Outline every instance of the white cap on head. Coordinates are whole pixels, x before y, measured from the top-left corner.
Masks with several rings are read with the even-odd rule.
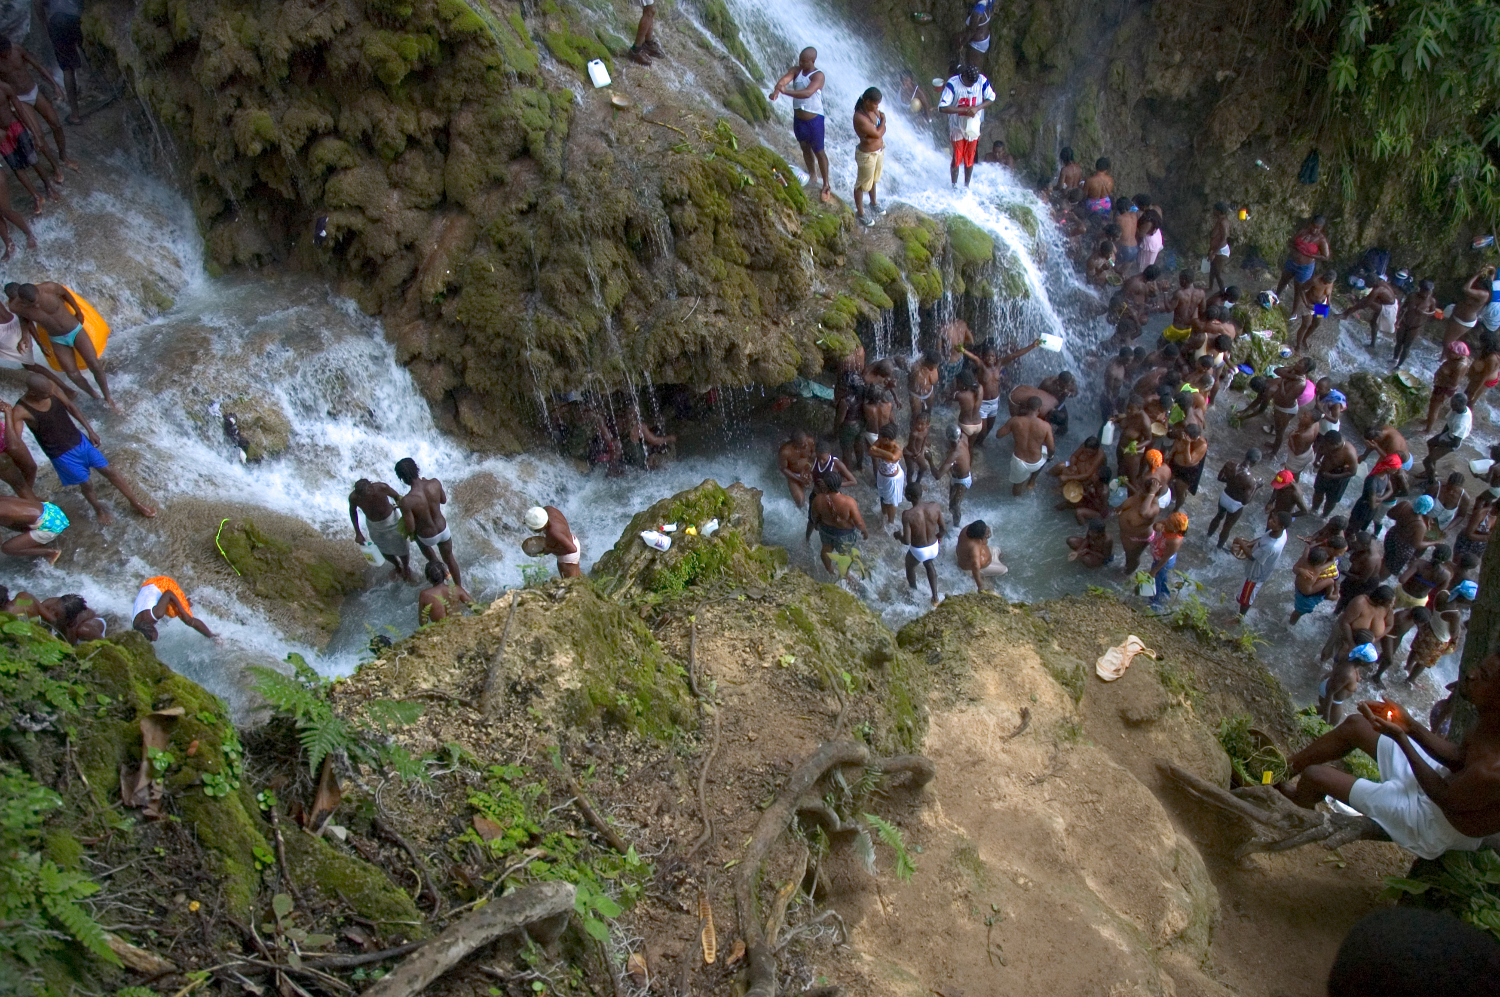
[[[525,526],[534,531],[541,530],[546,527],[549,517],[545,508],[538,506],[534,506],[527,510],[524,517]]]

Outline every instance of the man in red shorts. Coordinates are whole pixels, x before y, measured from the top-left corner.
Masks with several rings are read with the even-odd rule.
[[[948,115],[950,141],[953,149],[950,180],[957,187],[960,164],[964,167],[964,180],[966,188],[971,180],[983,118],[983,111],[995,102],[996,94],[987,78],[973,66],[965,65],[945,83],[939,102],[939,112]]]

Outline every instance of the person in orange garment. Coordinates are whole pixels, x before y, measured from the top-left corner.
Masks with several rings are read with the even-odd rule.
[[[206,637],[220,641],[207,625],[192,614],[190,602],[178,583],[169,576],[155,576],[142,582],[137,592],[132,611],[134,629],[154,643],[159,637],[157,623],[166,618],[177,618]]]

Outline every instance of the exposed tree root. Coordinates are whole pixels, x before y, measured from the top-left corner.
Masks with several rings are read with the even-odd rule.
[[[485,679],[479,698],[480,711],[487,715],[492,715],[496,712],[501,686],[499,679],[500,666],[502,665],[511,627],[519,601],[519,591],[512,594],[510,606],[497,650],[488,664]]]
[[[431,903],[433,916],[437,916],[441,913],[442,903],[441,898],[432,881],[432,877],[424,861],[415,849],[394,827],[383,815],[377,814],[373,822],[375,829],[403,849],[415,864],[413,870],[419,881],[418,885],[420,894],[426,896]]]
[[[365,997],[413,997],[424,992],[432,983],[470,954],[505,934],[538,926],[538,930],[529,932],[541,942],[549,941],[561,932],[573,910],[575,889],[571,884],[553,881],[531,885],[499,898],[456,922],[408,956],[398,967],[364,992]]]
[[[907,773],[910,788],[919,789],[935,776],[935,767],[931,761],[920,756],[900,756],[889,759],[872,759],[865,744],[847,741],[831,741],[823,744],[794,770],[780,794],[758,821],[735,876],[735,893],[741,933],[746,942],[749,986],[744,997],[777,997],[777,959],[767,940],[759,910],[757,891],[762,866],[771,848],[789,826],[800,809],[816,820],[828,820],[815,806],[802,807],[817,797],[809,791],[830,771],[841,766],[873,767],[888,775]]]
[[[1240,817],[1253,827],[1252,837],[1235,851],[1235,857],[1240,860],[1257,853],[1274,853],[1316,843],[1330,850],[1357,840],[1391,840],[1379,824],[1369,817],[1303,809],[1270,785],[1246,787],[1230,792],[1168,762],[1158,761],[1158,766],[1167,778],[1193,798],[1218,810]]]
[[[571,765],[559,744],[562,755],[563,773],[576,806],[588,822],[604,837],[611,847],[622,854],[628,854],[630,847],[614,828],[598,814],[573,774]]]

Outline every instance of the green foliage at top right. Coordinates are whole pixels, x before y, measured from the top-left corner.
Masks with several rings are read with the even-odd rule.
[[[1312,104],[1318,138],[1331,138],[1336,149],[1355,158],[1410,164],[1419,180],[1423,208],[1455,224],[1473,219],[1491,225],[1500,221],[1500,6],[1491,0],[1296,0],[1292,26],[1302,40],[1302,87],[1318,95]],[[1349,188],[1352,174],[1346,172],[1344,183]]]

